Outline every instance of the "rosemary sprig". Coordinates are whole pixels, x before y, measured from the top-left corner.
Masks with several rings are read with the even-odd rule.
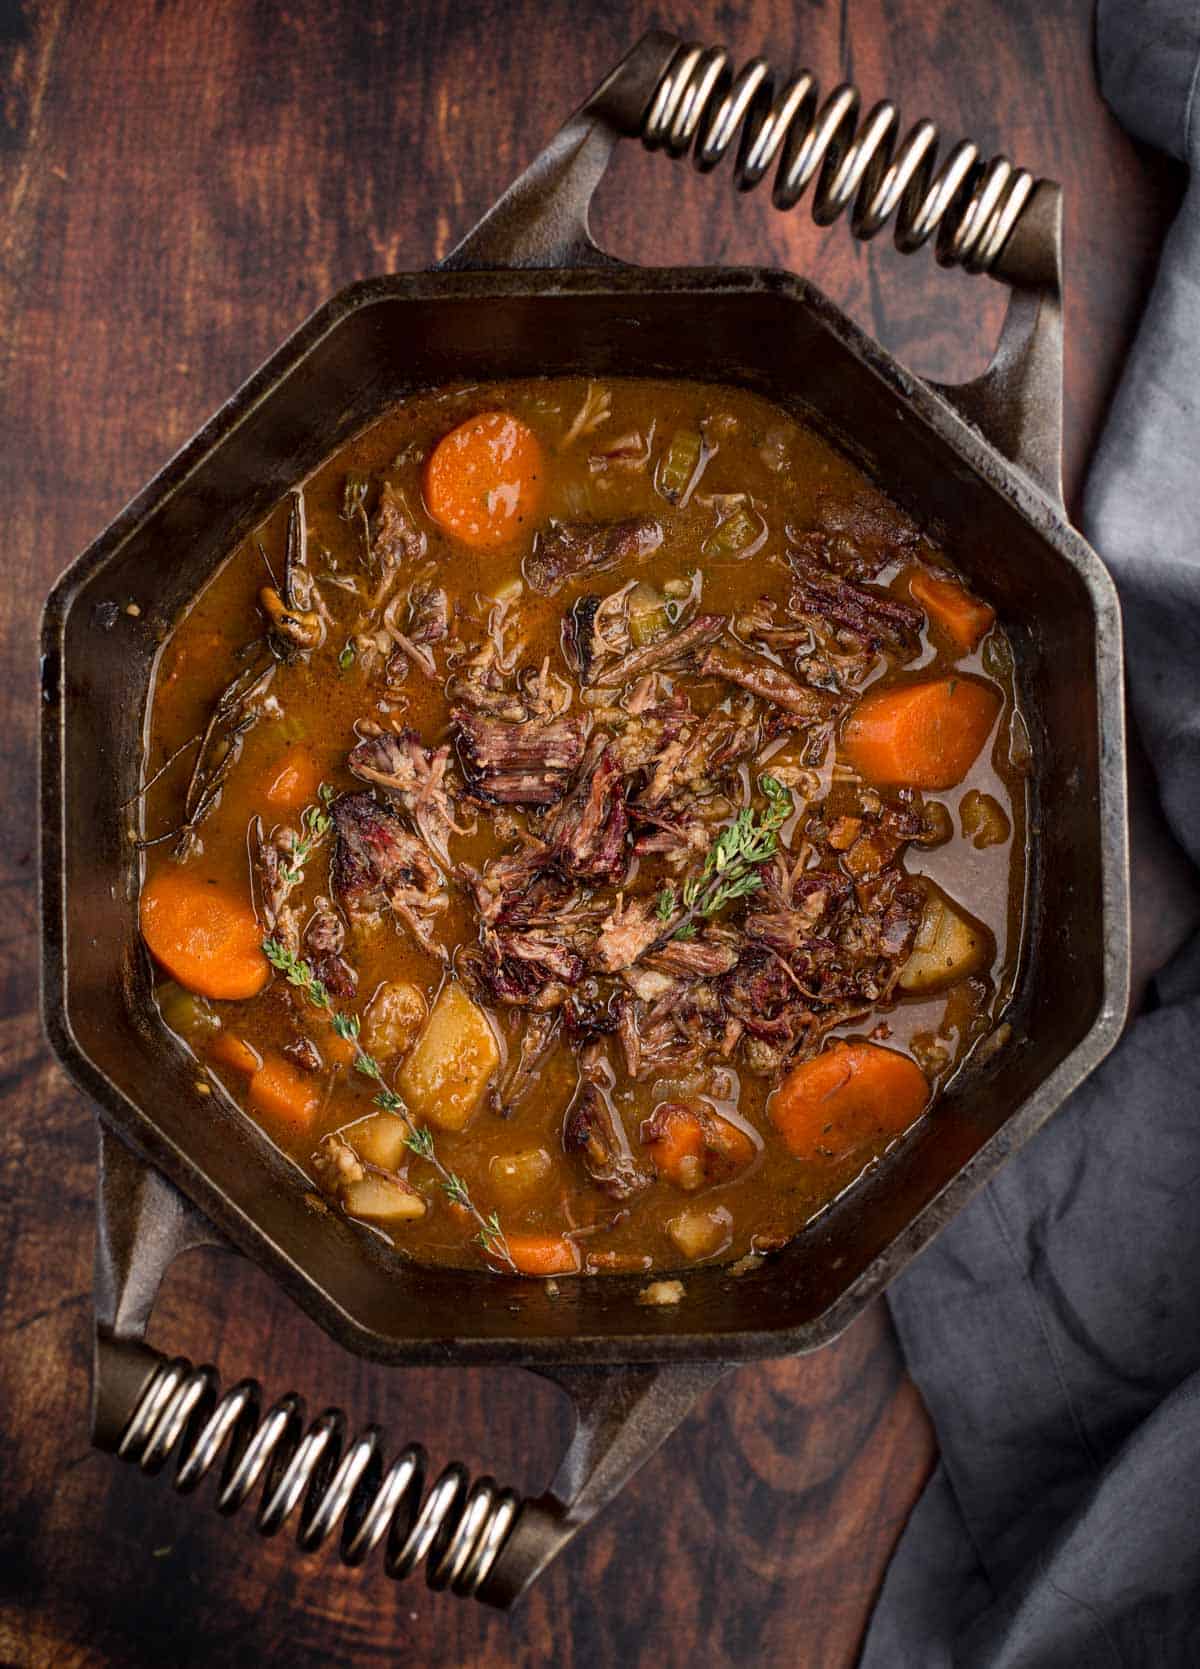
[[[448,1199],[466,1209],[480,1226],[476,1239],[485,1250],[501,1258],[514,1273],[518,1272],[496,1212],[485,1218],[474,1203],[464,1179],[446,1167],[436,1153],[433,1136],[428,1126],[414,1125],[401,1097],[388,1085],[378,1061],[362,1047],[359,1036],[360,1024],[358,1017],[335,1009],[327,988],[307,964],[273,936],[263,941],[262,948],[272,966],[316,1008],[328,1014],[335,1034],[355,1048],[354,1069],[378,1086],[373,1104],[400,1117],[408,1127],[404,1142],[409,1151],[432,1166]]]
[[[777,833],[794,809],[790,791],[772,775],[762,775],[758,784],[767,801],[767,808],[759,814],[745,807],[733,822],[722,831],[710,849],[700,874],[685,881],[678,891],[672,882],[664,886],[656,898],[656,916],[667,928],[657,944],[695,937],[697,919],[714,917],[729,904],[756,891],[762,884],[757,869],[778,851]]]

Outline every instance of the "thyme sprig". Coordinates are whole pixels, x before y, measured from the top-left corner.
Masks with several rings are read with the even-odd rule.
[[[310,966],[275,937],[267,937],[261,946],[271,965],[316,1008],[328,1014],[335,1035],[354,1046],[354,1069],[378,1087],[373,1104],[400,1117],[407,1127],[404,1145],[416,1156],[429,1163],[438,1175],[441,1187],[451,1202],[464,1207],[480,1226],[475,1239],[488,1252],[502,1259],[515,1274],[516,1266],[496,1212],[485,1218],[476,1205],[463,1178],[445,1166],[437,1154],[431,1129],[414,1124],[401,1097],[388,1084],[378,1061],[361,1046],[359,1016],[335,1009],[326,985],[314,974]]]
[[[320,803],[306,807],[301,816],[299,831],[292,831],[287,863],[279,873],[290,889],[303,879],[303,869],[314,849],[322,843],[331,830],[332,821],[325,809],[336,793],[330,785],[322,784],[319,793]]]
[[[764,773],[758,784],[768,803],[761,814],[745,807],[717,838],[708,852],[700,874],[685,881],[680,889],[670,882],[657,894],[656,913],[667,929],[657,943],[694,938],[697,918],[708,919],[720,913],[727,905],[756,891],[762,885],[758,868],[778,852],[778,831],[794,810],[789,790],[775,778]]]

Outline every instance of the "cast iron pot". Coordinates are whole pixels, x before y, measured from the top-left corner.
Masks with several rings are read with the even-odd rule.
[[[619,136],[643,134],[681,65],[719,94],[718,60],[657,33],[644,38],[438,271],[377,278],[348,287],[309,319],[67,571],[48,598],[43,625],[42,840],[44,1021],[59,1059],[98,1108],[101,1134],[93,1439],[154,1470],[173,1455],[190,1489],[224,1450],[223,1507],[235,1506],[264,1475],[259,1527],[270,1531],[298,1507],[302,1545],[315,1546],[342,1521],[342,1556],[355,1563],[387,1532],[392,1575],[426,1557],[430,1582],[507,1606],[670,1433],[700,1391],[737,1363],[813,1350],[837,1336],[1058,1106],[1115,1042],[1126,1008],[1129,927],[1120,625],[1116,593],[1098,558],[1065,520],[1060,483],[1061,379],[1059,187],[1036,185],[990,266],[1013,287],[998,354],[980,380],[949,390],[915,379],[802,278],[766,269],[631,269],[599,251],[587,232],[587,204]],[[1028,934],[1003,1046],[961,1072],[934,1111],[879,1171],[776,1256],[737,1280],[713,1267],[688,1274],[684,1302],[662,1309],[637,1304],[644,1277],[564,1281],[555,1299],[540,1284],[399,1263],[338,1216],[313,1214],[294,1168],[218,1089],[200,1094],[197,1065],[161,1024],[137,927],[136,797],[154,654],[181,609],[270,506],[349,437],[410,391],[450,381],[577,374],[692,377],[741,383],[815,422],[919,521],[935,524],[1010,631],[1033,748]],[[213,1371],[165,1361],[143,1341],[160,1280],[179,1250],[208,1241],[234,1246],[265,1268],[345,1348],[385,1364],[520,1363],[563,1384],[578,1408],[577,1433],[546,1496],[526,1503],[451,1466],[422,1504],[422,1454],[408,1449],[385,1477],[373,1435],[345,1447],[337,1421],[318,1422],[303,1443],[300,1412],[287,1398],[254,1442],[256,1394],[246,1386],[218,1401]]]

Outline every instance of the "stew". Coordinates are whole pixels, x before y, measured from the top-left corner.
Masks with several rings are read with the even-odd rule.
[[[813,429],[746,390],[675,381],[556,379],[416,393],[333,457],[240,545],[179,621],[160,652],[148,735],[141,923],[165,1023],[332,1203],[415,1259],[537,1275],[646,1271],[761,1255],[785,1243],[930,1112],[940,1089],[983,1037],[997,1038],[1020,950],[1029,748],[1004,631],[936,544]]]

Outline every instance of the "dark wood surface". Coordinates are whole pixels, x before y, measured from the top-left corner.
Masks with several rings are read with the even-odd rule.
[[[6,583],[0,596],[0,785],[4,792],[0,1182],[0,1661],[21,1664],[286,1664],[406,1660],[423,1664],[842,1665],[853,1661],[890,1551],[934,1458],[933,1436],[880,1304],[819,1357],[749,1368],[726,1380],[513,1618],[299,1556],[89,1451],[86,1427],[95,1136],[87,1107],[50,1059],[36,1017],[34,661],[38,610],[50,580],[308,311],[343,283],[370,272],[423,266],[445,252],[640,30],[655,21],[860,82],[869,100],[886,94],[1065,182],[1067,213],[1067,479],[1074,498],[1179,186],[1171,171],[1127,142],[1101,105],[1091,77],[1091,0],[841,0],[657,6],[598,0],[389,1],[122,0],[111,4],[0,0],[0,474]],[[519,1371],[379,1373],[339,1353],[252,1266],[200,1253],[176,1267],[153,1327],[156,1342],[347,1409],[530,1489],[545,1482],[566,1432],[557,1392]],[[639,262],[773,262],[808,274],[915,369],[951,380],[980,369],[1003,308],[998,287],[816,229],[802,211],[788,217],[627,145],[603,188],[597,228],[606,246]]]

